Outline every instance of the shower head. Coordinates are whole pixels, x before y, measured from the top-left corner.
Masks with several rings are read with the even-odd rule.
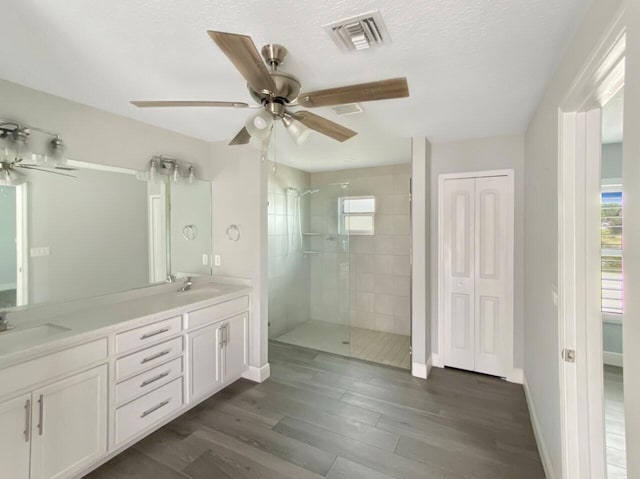
[[[309,189],[300,194],[301,197],[303,197],[308,194],[314,194],[319,192],[320,190],[316,188],[311,188],[313,189]]]

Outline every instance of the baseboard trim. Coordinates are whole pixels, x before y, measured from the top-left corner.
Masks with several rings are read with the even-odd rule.
[[[525,396],[531,419],[534,434],[538,448],[545,474],[547,479],[555,479],[557,477],[553,468],[546,444],[542,435],[537,413],[534,406],[526,376],[523,371],[522,380]]]
[[[431,356],[432,362],[432,366],[435,367],[443,368],[444,366],[443,360],[438,353],[432,353]]]
[[[511,373],[507,375],[506,380],[511,383],[519,384],[523,384],[523,376],[524,374],[522,369],[521,368],[517,368],[513,367]]]
[[[620,353],[611,352],[603,351],[603,360],[604,364],[614,366],[623,367],[623,355]]]
[[[411,372],[412,376],[424,379],[426,379],[428,375],[428,369],[427,364],[412,362]]]
[[[261,383],[268,379],[270,375],[270,364],[268,363],[261,367],[256,367],[250,366],[248,370],[242,375],[243,378],[257,383]]]

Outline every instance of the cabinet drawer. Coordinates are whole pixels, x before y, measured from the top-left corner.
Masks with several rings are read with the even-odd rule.
[[[179,333],[182,329],[182,317],[178,316],[131,330],[116,335],[116,353],[118,354],[143,347]]]
[[[116,361],[116,380],[122,379],[155,366],[181,354],[183,350],[183,337],[178,337],[121,358]]]
[[[239,298],[238,298],[215,305],[188,313],[188,328],[193,329],[228,317],[241,312],[248,311],[249,307],[249,296],[244,296]]]
[[[181,407],[183,403],[183,379],[179,378],[121,407],[116,410],[115,427],[116,427],[115,436],[116,444],[119,444],[135,436],[172,413]]]
[[[98,340],[60,351],[4,369],[0,369],[0,397],[36,384],[51,380],[58,377],[106,359],[108,354],[107,347],[107,337]]]
[[[138,395],[152,390],[161,385],[181,376],[183,369],[183,361],[181,357],[173,360],[165,364],[160,365],[150,370],[122,382],[115,386],[115,398],[116,404],[120,404],[129,400]]]

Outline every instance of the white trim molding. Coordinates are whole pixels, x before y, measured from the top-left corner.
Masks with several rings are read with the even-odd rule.
[[[623,354],[620,353],[604,351],[603,354],[603,361],[605,365],[609,365],[614,366],[623,367]]]
[[[539,422],[538,415],[531,397],[529,386],[525,375],[523,372],[523,379],[522,383],[529,412],[531,418],[532,426],[545,474],[547,479],[556,479],[558,477],[553,468],[552,462],[543,436]]]
[[[431,369],[430,358],[429,358],[427,363],[425,364],[414,362],[412,362],[411,371],[412,376],[424,379],[427,379],[430,369]]]
[[[261,383],[267,380],[270,376],[270,364],[268,363],[260,367],[250,366],[248,370],[242,375],[243,378],[256,383]]]
[[[524,380],[524,374],[523,369],[514,367],[511,372],[511,373],[507,375],[506,380],[508,382],[518,384],[523,384]]]

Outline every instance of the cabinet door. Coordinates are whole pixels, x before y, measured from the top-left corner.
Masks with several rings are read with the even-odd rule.
[[[70,477],[104,455],[107,449],[107,366],[103,365],[50,385],[33,393],[31,479],[54,479]]]
[[[0,403],[0,464],[1,476],[13,479],[29,479],[30,450],[30,436],[31,430],[29,422],[31,417],[31,395],[29,394]]]
[[[190,388],[191,398],[199,398],[208,393],[215,391],[222,383],[222,376],[220,368],[221,346],[221,331],[220,324],[214,324],[189,334],[190,378]]]
[[[226,327],[224,337],[225,343],[224,348],[225,352],[224,357],[224,382],[237,380],[247,368],[248,360],[247,356],[248,352],[247,342],[248,340],[248,313],[235,316],[225,322]]]

